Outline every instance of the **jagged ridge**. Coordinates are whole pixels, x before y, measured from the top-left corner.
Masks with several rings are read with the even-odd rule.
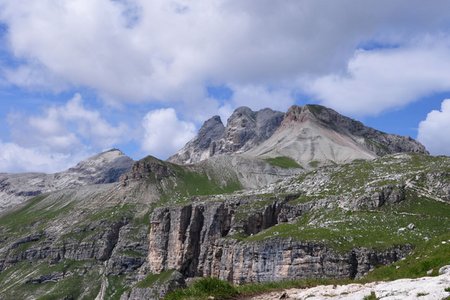
[[[216,155],[241,153],[251,157],[272,157],[285,156],[293,158],[304,167],[308,168],[313,162],[313,165],[348,162],[357,159],[372,159],[378,156],[401,152],[409,152],[428,153],[424,146],[411,138],[386,133],[364,126],[362,123],[341,115],[334,110],[318,105],[306,105],[302,106],[292,106],[285,114],[267,109],[254,112],[246,107],[237,108],[229,119],[226,128],[217,115],[205,122],[196,138],[187,143],[179,152],[169,158],[169,161],[181,164],[195,163]]]

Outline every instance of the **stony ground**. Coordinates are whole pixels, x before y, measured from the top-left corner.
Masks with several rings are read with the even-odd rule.
[[[430,277],[425,277],[413,279],[402,279],[389,282],[377,282],[365,284],[354,284],[338,286],[329,285],[327,286],[319,286],[307,289],[291,289],[256,296],[247,300],[296,299],[320,300],[318,299],[349,300],[374,299],[387,300],[395,300],[418,299],[434,300],[449,299],[450,295],[450,265],[441,268],[439,272],[440,276]],[[372,295],[372,299],[368,297]]]

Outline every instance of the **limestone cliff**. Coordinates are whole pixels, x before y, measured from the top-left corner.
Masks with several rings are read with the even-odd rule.
[[[149,253],[148,258],[149,268],[152,273],[160,273],[166,270],[176,269],[187,277],[213,276],[239,284],[251,282],[262,282],[306,278],[353,278],[362,276],[378,265],[391,263],[407,255],[412,247],[408,245],[394,247],[381,251],[361,247],[357,247],[341,252],[332,249],[321,242],[312,242],[296,240],[291,238],[273,238],[260,240],[252,240],[253,235],[279,224],[293,221],[312,210],[318,210],[322,208],[332,209],[338,205],[335,201],[329,200],[293,205],[289,201],[298,197],[298,195],[289,195],[281,198],[270,198],[263,201],[261,206],[252,209],[246,206],[262,201],[254,197],[238,197],[222,202],[198,203],[180,207],[162,208],[154,210],[150,221],[151,225],[149,237]],[[386,199],[380,206],[391,201],[404,201],[404,195],[393,196],[391,186]],[[356,209],[360,206],[349,204]],[[345,203],[352,200],[340,200]],[[379,197],[379,193],[373,196]]]

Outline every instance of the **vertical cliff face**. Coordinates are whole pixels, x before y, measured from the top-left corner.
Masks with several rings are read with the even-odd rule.
[[[396,247],[382,251],[377,251],[362,247],[343,252],[336,251],[319,242],[304,242],[289,238],[274,238],[258,241],[239,241],[238,235],[250,236],[279,223],[288,221],[286,210],[297,212],[289,217],[293,219],[314,208],[314,205],[299,204],[293,207],[286,203],[286,199],[271,199],[261,207],[251,208],[242,214],[241,208],[249,204],[248,199],[237,199],[216,203],[199,203],[181,207],[159,208],[151,215],[151,227],[149,235],[149,253],[148,257],[149,269],[153,274],[173,269],[178,270],[186,277],[211,276],[237,283],[260,282],[317,277],[346,278],[360,277],[377,265],[391,263],[403,257],[412,249],[408,246]],[[329,205],[329,203],[320,203],[317,207]]]

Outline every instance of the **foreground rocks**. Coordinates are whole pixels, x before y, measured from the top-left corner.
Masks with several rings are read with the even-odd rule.
[[[338,286],[329,285],[327,286],[319,286],[307,289],[292,289],[260,295],[247,299],[250,300],[301,299],[316,300],[329,298],[339,300],[362,299],[367,296],[373,295],[379,299],[387,300],[408,299],[420,299],[435,300],[448,299],[450,292],[447,287],[450,287],[450,265],[440,269],[440,275],[435,277],[425,277],[414,279],[402,279],[389,282],[377,282],[366,284],[353,284]]]

